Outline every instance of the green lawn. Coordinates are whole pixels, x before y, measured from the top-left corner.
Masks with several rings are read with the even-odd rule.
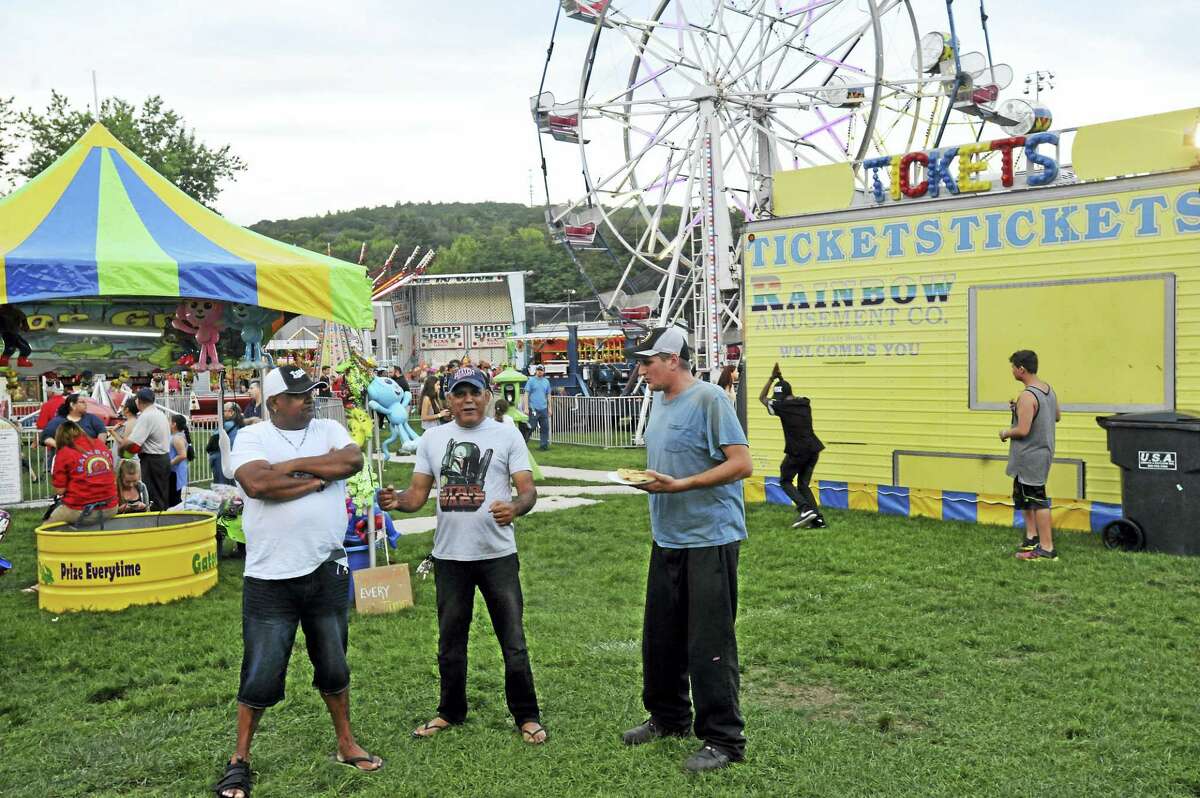
[[[257,796],[618,796],[729,795],[796,796],[1194,796],[1200,793],[1200,591],[1194,559],[1107,552],[1094,537],[1063,533],[1058,563],[1014,562],[1015,530],[831,511],[829,533],[791,531],[787,508],[755,505],[749,509],[750,539],[741,552],[739,635],[749,759],[727,771],[689,779],[679,768],[696,741],[669,740],[630,750],[619,745],[618,732],[641,721],[639,639],[649,535],[644,497],[617,497],[597,505],[524,519],[519,526],[530,650],[550,743],[540,750],[521,744],[504,710],[502,664],[480,601],[470,651],[471,720],[431,741],[411,741],[409,730],[433,714],[437,697],[433,582],[416,582],[416,607],[392,616],[351,617],[354,721],[362,742],[388,760],[383,773],[359,776],[328,761],[334,747],[323,705],[310,686],[311,670],[298,640],[285,702],[266,714],[254,751]],[[32,796],[205,795],[233,743],[234,700],[241,652],[239,564],[222,561],[219,586],[202,598],[111,614],[48,615],[18,589],[32,581],[32,513],[21,513],[0,552],[17,565],[0,583],[2,692],[0,696],[0,794]],[[402,540],[400,558],[415,564],[430,548],[428,534]]]
[[[535,438],[531,442],[531,450],[540,466],[555,466],[607,471],[625,467],[632,468],[644,468],[646,464],[646,453],[644,449],[603,448],[564,444],[552,444],[547,451],[538,451]]]

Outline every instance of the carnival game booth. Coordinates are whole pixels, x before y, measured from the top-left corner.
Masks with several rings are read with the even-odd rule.
[[[624,328],[603,322],[585,322],[578,324],[544,325],[523,335],[512,337],[519,352],[524,354],[522,361],[528,363],[527,371],[538,365],[543,366],[555,389],[562,388],[569,394],[619,394],[625,386],[631,367],[626,349],[628,339]]]
[[[828,506],[1007,525],[1019,524],[1005,470],[1008,449],[997,433],[1011,424],[1010,406],[1022,387],[1012,378],[1007,357],[1016,350],[1033,349],[1040,357],[1039,375],[1055,388],[1063,413],[1047,487],[1056,528],[1097,531],[1121,515],[1120,472],[1112,463],[1097,415],[1142,411],[1197,412],[1200,401],[1200,108],[1056,132],[1048,131],[872,160],[859,165],[845,164],[777,174],[774,186],[777,219],[749,224],[744,252],[748,389],[757,390],[777,362],[796,395],[811,397],[816,431],[826,446],[817,469],[820,502]],[[757,476],[746,484],[749,497],[786,503],[775,476],[783,445],[780,422],[752,401],[747,424]]]
[[[386,324],[373,352],[379,363],[411,368],[421,363],[443,365],[468,353],[475,362],[486,361],[494,365],[508,361],[507,341],[510,335],[523,333],[525,329],[525,271],[457,274],[419,275],[389,296],[393,320]]]
[[[216,585],[218,574],[214,516],[208,513],[174,511],[117,516],[98,527],[76,527],[62,523],[47,524],[36,531],[38,551],[39,608],[54,613],[84,610],[118,611],[132,605],[162,603],[203,594]]]
[[[61,157],[18,191],[0,200],[0,304],[30,310],[48,322],[30,337],[44,336],[73,362],[103,365],[114,372],[122,362],[151,368],[191,345],[194,371],[222,370],[225,362],[252,368],[263,367],[262,346],[288,315],[308,315],[356,328],[371,327],[370,286],[363,267],[278,242],[233,224],[192,199],[138,158],[98,123]],[[140,532],[119,544],[126,563],[141,555],[135,546],[150,539]],[[88,536],[123,535],[111,521],[103,532],[88,532]],[[154,601],[155,588],[150,587],[140,595]],[[150,348],[150,354],[131,343],[135,340]],[[158,598],[175,597],[174,587]],[[33,368],[40,368],[35,351]]]

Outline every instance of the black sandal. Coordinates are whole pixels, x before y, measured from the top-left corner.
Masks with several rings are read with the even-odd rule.
[[[376,755],[369,754],[366,756],[360,756],[343,758],[338,752],[334,757],[334,761],[338,764],[350,767],[362,773],[372,773],[383,769],[384,765],[384,760]],[[376,766],[371,768],[361,768],[357,766],[361,763],[368,763]]]
[[[547,742],[549,738],[547,729],[538,722],[534,722],[536,727],[528,730],[519,726],[518,729],[521,733],[525,743],[532,745],[541,745]],[[540,732],[545,735],[540,741],[535,738]]]
[[[434,723],[435,720],[446,720],[440,716],[424,723],[410,734],[415,739],[430,739],[454,724],[447,721],[442,725]],[[421,734],[422,731],[432,731],[432,734]]]
[[[235,790],[241,790],[245,798],[250,798],[252,783],[252,775],[249,763],[241,758],[228,762],[223,776],[214,788],[216,798],[226,798],[225,792]]]

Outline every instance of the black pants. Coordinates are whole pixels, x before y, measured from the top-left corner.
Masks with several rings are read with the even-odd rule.
[[[28,343],[19,334],[7,332],[2,332],[2,336],[4,344],[3,357],[9,357],[14,353],[19,353],[19,357],[24,358],[28,358],[31,354],[32,350]]]
[[[780,466],[780,486],[799,511],[810,509],[819,513],[816,499],[810,488],[812,476],[819,458],[819,452],[813,452],[801,455],[786,454]],[[798,485],[792,484],[795,479]]]
[[[438,660],[441,686],[438,715],[450,723],[462,723],[467,717],[467,642],[473,611],[476,586],[483,596],[505,661],[505,692],[508,708],[518,726],[528,721],[541,720],[523,628],[523,597],[520,584],[518,555],[514,553],[505,557],[476,561],[435,560],[434,569],[439,627]]]
[[[685,732],[692,723],[692,709],[695,705],[694,731],[697,736],[737,761],[744,757],[744,723],[738,699],[740,681],[735,630],[739,542],[717,546],[670,550],[653,543],[650,560],[643,637],[643,704],[657,725],[666,729]]]
[[[156,511],[164,511],[170,507],[170,487],[174,478],[171,468],[169,454],[147,454],[143,452],[138,454],[142,475],[142,480],[146,486],[151,505],[150,509]]]

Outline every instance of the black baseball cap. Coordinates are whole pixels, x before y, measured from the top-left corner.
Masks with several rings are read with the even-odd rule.
[[[156,395],[152,389],[144,387],[138,390],[136,396],[139,400],[152,403],[156,402]]]

